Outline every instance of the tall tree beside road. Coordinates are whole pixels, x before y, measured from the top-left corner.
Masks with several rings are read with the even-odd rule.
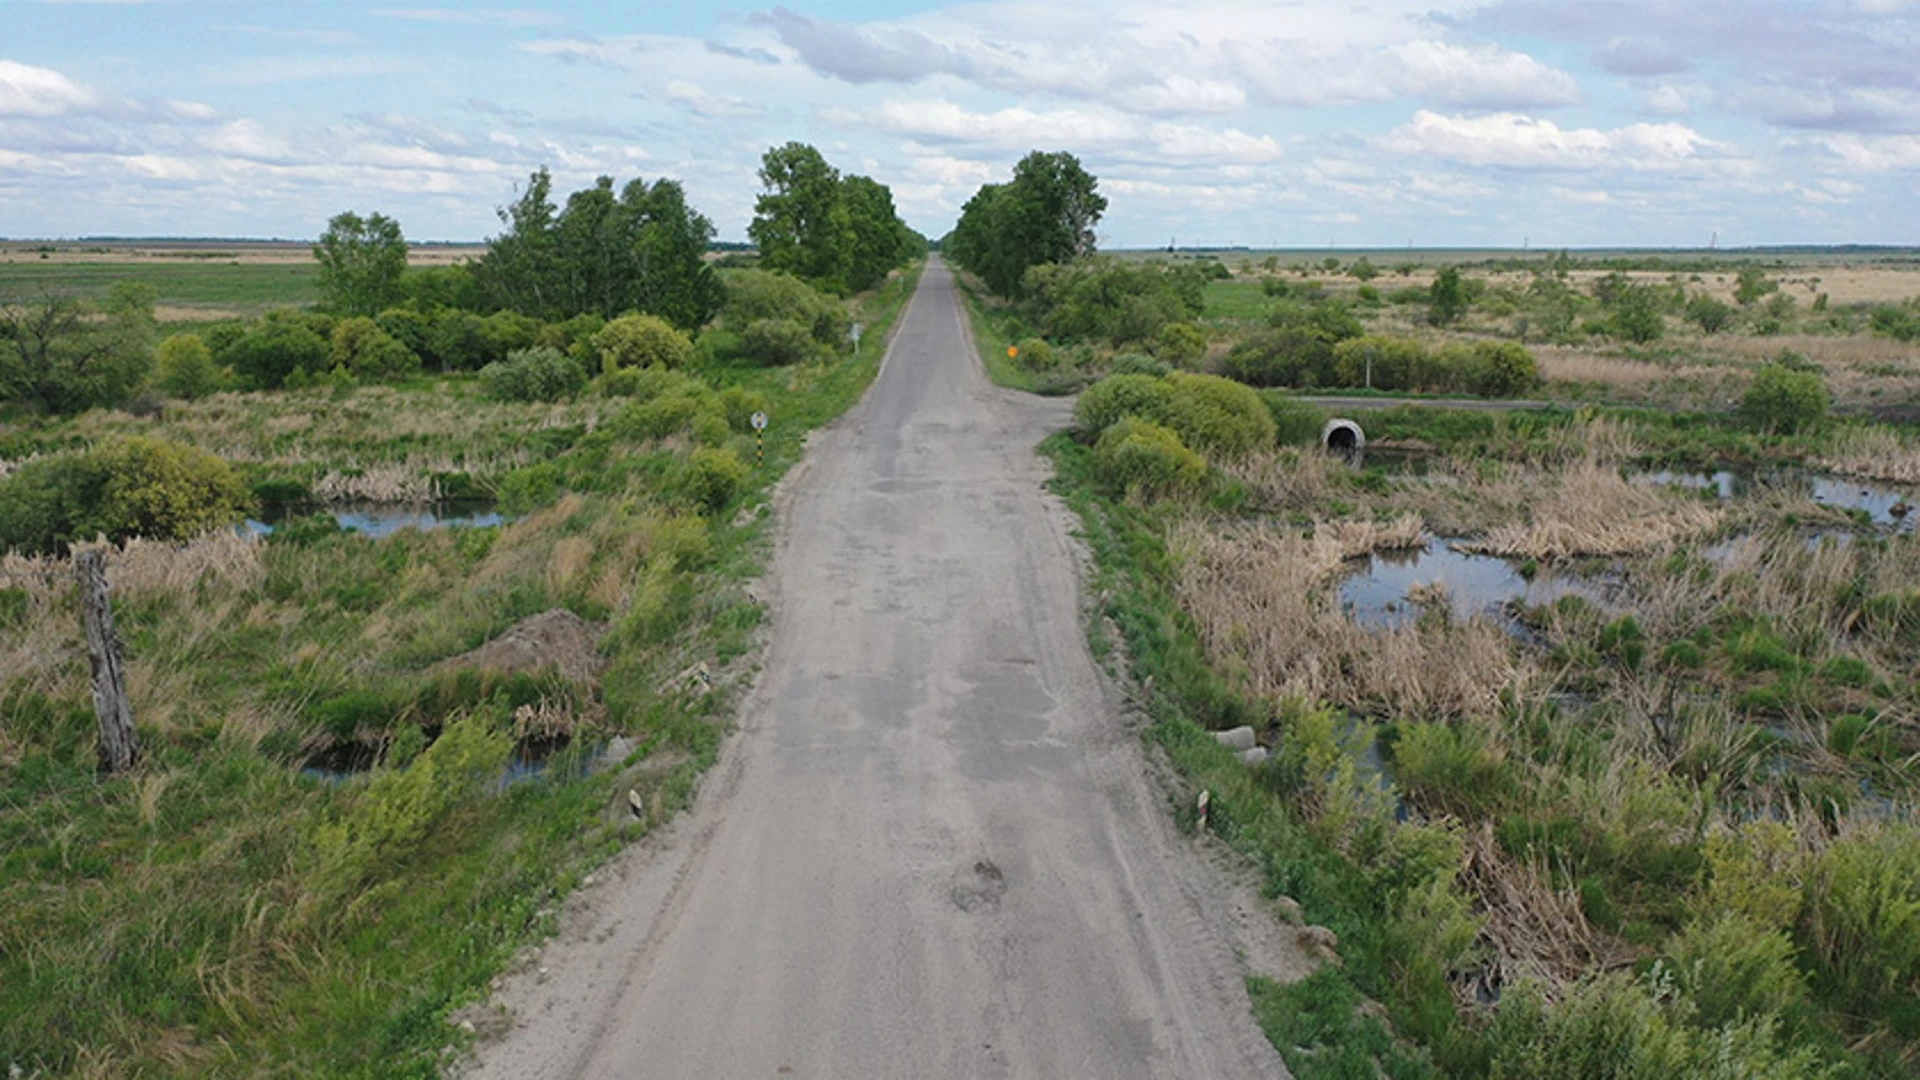
[[[555,322],[588,312],[610,319],[635,312],[656,315],[687,331],[699,328],[717,312],[725,298],[723,287],[704,257],[715,233],[710,221],[689,206],[678,181],[634,179],[616,193],[612,177],[599,177],[593,186],[569,195],[563,209],[553,204],[551,175],[544,168],[533,174],[519,200],[499,212],[506,231],[491,240],[488,252],[473,269],[480,292],[497,308]]]
[[[1019,296],[1027,268],[1046,263],[1066,263],[1093,253],[1095,249],[1095,226],[1107,207],[1107,200],[1097,192],[1097,181],[1071,153],[1033,151],[1016,166],[1011,183],[984,185],[966,205],[949,242],[949,250],[960,265],[981,277],[997,295]]]
[[[764,268],[787,272],[831,291],[844,291],[850,286],[857,238],[843,191],[840,173],[814,148],[794,141],[766,151],[759,174],[766,191],[758,197],[749,233],[758,248]]]
[[[399,222],[376,212],[364,218],[350,211],[335,216],[311,251],[319,264],[318,284],[325,305],[340,315],[371,316],[397,303],[401,297],[401,280],[407,268],[408,249]]]

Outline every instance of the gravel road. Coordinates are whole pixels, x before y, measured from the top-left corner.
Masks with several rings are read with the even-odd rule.
[[[768,664],[697,804],[676,825],[625,855],[572,905],[563,933],[496,997],[513,1019],[465,1071],[475,1077],[1125,1078],[1287,1076],[1249,1015],[1242,954],[1247,902],[1218,864],[1172,827],[1165,791],[1084,639],[1079,550],[1066,509],[1042,489],[1049,471],[1032,447],[1068,419],[1067,406],[999,391],[980,372],[948,271],[934,260],[909,305],[882,373],[861,404],[817,437],[783,491]]]

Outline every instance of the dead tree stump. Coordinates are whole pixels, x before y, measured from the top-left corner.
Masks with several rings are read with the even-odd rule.
[[[126,687],[124,646],[114,626],[103,552],[94,548],[77,554],[74,566],[81,585],[83,615],[92,674],[92,694],[99,725],[99,760],[101,769],[109,774],[130,768],[140,754]]]

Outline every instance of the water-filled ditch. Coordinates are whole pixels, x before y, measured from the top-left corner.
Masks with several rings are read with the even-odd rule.
[[[268,508],[261,519],[250,519],[242,527],[252,534],[265,536],[294,520],[318,512],[331,517],[340,528],[379,539],[405,529],[429,531],[451,528],[482,528],[508,524],[515,520],[499,512],[491,500],[460,500],[424,505],[401,505],[366,503],[336,505],[317,511],[310,507],[297,505],[281,505]]]

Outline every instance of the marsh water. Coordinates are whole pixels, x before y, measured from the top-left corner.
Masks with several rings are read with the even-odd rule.
[[[461,500],[424,505],[402,505],[362,503],[333,506],[319,511],[333,518],[340,528],[379,539],[406,529],[433,531],[449,528],[482,528],[508,524],[515,520],[499,512],[491,500]],[[243,527],[249,532],[265,536],[291,521],[314,512],[310,508],[298,506],[270,507],[263,520],[249,519]]]
[[[1522,573],[1517,562],[1504,558],[1459,551],[1460,538],[1432,537],[1424,547],[1376,553],[1354,562],[1355,569],[1338,585],[1338,604],[1357,624],[1374,629],[1396,628],[1417,621],[1424,605],[1416,592],[1428,592],[1425,604],[1447,603],[1453,622],[1479,617],[1493,618],[1517,634],[1521,627],[1512,612],[1515,601],[1527,607],[1544,606],[1565,596],[1578,595],[1603,607],[1611,607],[1604,563],[1585,573],[1582,568],[1540,566],[1530,579]]]
[[[503,791],[512,786],[550,776],[557,779],[575,779],[589,774],[607,746],[607,741],[585,742],[576,747],[571,737],[563,735],[551,738],[522,740],[506,763],[495,785],[495,791]],[[301,775],[327,783],[340,784],[368,774],[379,764],[381,753],[378,747],[356,741],[338,743],[307,758],[300,769]]]

